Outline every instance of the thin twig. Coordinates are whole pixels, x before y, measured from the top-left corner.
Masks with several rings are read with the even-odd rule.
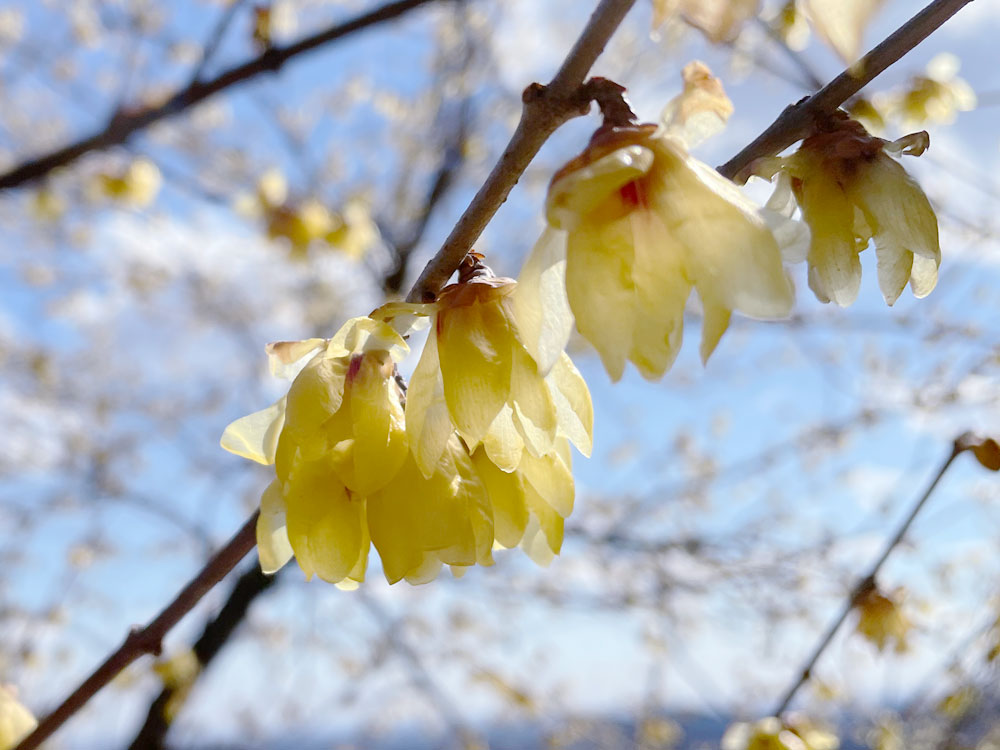
[[[250,60],[223,72],[208,81],[195,80],[174,94],[161,105],[130,110],[119,110],[100,131],[47,154],[26,161],[0,176],[0,190],[14,188],[45,176],[55,169],[70,164],[89,152],[101,150],[124,143],[134,134],[161,120],[174,116],[220,92],[253,79],[263,73],[276,72],[291,59],[383,22],[395,19],[414,9],[438,0],[397,0],[285,46],[272,47]]]
[[[562,123],[589,112],[591,97],[582,95],[581,88],[590,69],[636,0],[601,0],[581,35],[551,82],[546,86],[534,84],[524,91],[521,119],[507,146],[488,177],[438,252],[425,267],[408,296],[409,301],[426,301],[433,298],[465,257],[546,140]]]
[[[811,655],[799,672],[795,680],[786,691],[772,715],[779,716],[784,713],[799,690],[811,678],[814,667],[833,639],[840,627],[863,596],[876,588],[876,578],[883,565],[902,540],[945,474],[958,456],[972,447],[969,441],[970,435],[966,433],[954,440],[949,454],[925,490],[917,500],[907,516],[894,535],[888,540],[881,553],[866,575],[861,578],[849,593],[838,615],[818,642]]]
[[[233,0],[222,12],[203,46],[199,60],[190,77],[190,84],[199,82],[208,64],[220,45],[228,29],[241,6],[245,4],[246,0]]]
[[[53,711],[42,720],[34,731],[17,746],[14,750],[34,750],[127,666],[144,654],[158,655],[161,651],[163,638],[204,596],[216,584],[220,581],[253,549],[256,539],[256,511],[224,547],[216,553],[165,609],[143,628],[132,630],[119,648],[115,651]]]
[[[832,112],[927,37],[972,0],[934,0],[861,59],[813,95],[785,109],[773,123],[750,144],[717,170],[730,179],[739,179],[753,161],[763,157],[775,155],[795,142],[809,135],[817,115]]]

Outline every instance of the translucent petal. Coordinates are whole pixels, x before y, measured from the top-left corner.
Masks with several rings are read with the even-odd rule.
[[[513,362],[509,403],[513,406],[513,419],[528,451],[537,456],[546,454],[551,450],[556,436],[557,414],[550,392],[534,361],[519,343],[515,342],[512,348]]]
[[[895,244],[886,242],[886,234],[876,235],[875,246],[877,258],[877,272],[880,289],[887,304],[892,306],[910,280],[914,257],[912,253]]]
[[[500,305],[493,301],[440,310],[437,318],[438,350],[445,397],[453,421],[459,433],[471,444],[479,443],[484,438],[497,414],[509,398],[511,380],[513,335]]]
[[[938,275],[938,264],[936,260],[920,256],[914,256],[913,261],[910,281],[911,289],[915,297],[922,298],[928,295],[936,286]]]
[[[298,563],[308,578],[314,574],[327,581],[335,583],[347,577],[354,568],[362,551],[364,516],[364,500],[351,496],[326,461],[301,462],[292,473],[284,488],[288,537]]]
[[[686,250],[667,229],[657,214],[647,210],[636,210],[629,216],[634,242],[634,259],[633,276],[636,287],[636,324],[629,356],[644,377],[651,380],[659,378],[674,362],[682,344],[684,308],[692,286],[684,267]]]
[[[411,452],[422,474],[429,478],[434,472],[447,442],[454,429],[445,399],[438,359],[437,338],[433,331],[428,336],[419,361],[410,380],[405,404],[405,423]]]
[[[526,554],[538,565],[546,567],[551,563],[555,556],[536,516],[532,515],[530,518],[520,545]]]
[[[357,372],[348,382],[348,388],[353,437],[354,484],[347,484],[351,490],[366,496],[387,483],[403,463],[408,450],[404,421],[403,407],[393,373],[392,361],[386,352],[372,352],[362,356]]]
[[[554,179],[547,194],[546,215],[549,223],[553,228],[572,230],[616,191],[646,174],[653,165],[654,157],[651,150],[641,145],[633,144],[616,150],[589,163],[567,165]]]
[[[573,319],[566,293],[566,233],[548,226],[537,242],[522,269],[511,302],[515,325],[520,340],[537,364],[541,373],[547,373],[565,348],[572,330]]]
[[[777,242],[758,214],[757,209],[735,186],[712,169],[689,156],[669,139],[657,140],[657,167],[650,175],[657,183],[649,191],[655,202],[654,208],[663,220],[667,230],[688,250],[686,269],[700,292],[710,285],[715,295],[730,308],[761,318],[781,317],[789,313],[794,300],[792,286],[784,271]]]
[[[369,496],[367,507],[367,519],[372,541],[382,562],[384,574],[390,584],[395,583],[410,574],[422,565],[426,550],[422,540],[415,532],[421,525],[420,515],[423,509],[404,490],[406,478],[402,477],[400,482],[391,484],[382,490]],[[410,461],[399,473],[405,474],[415,481],[426,481]],[[416,479],[412,474],[417,474],[421,479]]]
[[[442,566],[441,560],[435,555],[431,553],[426,553],[420,565],[412,570],[406,575],[405,580],[412,585],[419,585],[428,583],[437,578]]]
[[[473,454],[473,463],[488,493],[492,508],[496,540],[505,547],[510,548],[515,546],[522,540],[528,520],[528,511],[525,499],[523,483],[519,473],[501,471],[489,458],[481,448]]]
[[[320,338],[311,338],[300,341],[286,341],[270,343],[266,347],[266,353],[268,357],[271,374],[277,377],[288,378],[294,378],[301,370],[306,360],[328,344],[328,340]]]
[[[222,448],[232,453],[265,465],[274,464],[275,452],[279,436],[285,421],[285,407],[286,397],[283,397],[269,407],[236,420],[226,427],[220,442]]]
[[[635,291],[632,273],[634,257],[631,229],[627,219],[609,222],[584,224],[568,235],[566,282],[568,299],[579,331],[597,350],[606,369],[614,382],[619,380],[623,373],[626,359],[632,348],[632,334],[637,325]]]
[[[857,176],[848,186],[848,195],[862,210],[876,240],[888,246],[940,261],[940,251],[937,220],[929,201],[919,185],[910,177],[899,163],[887,156],[882,156],[861,166]]]
[[[727,329],[731,318],[731,311],[719,300],[710,293],[701,296],[704,317],[702,327],[702,336],[700,348],[700,354],[703,364],[706,364],[721,338]]]
[[[482,444],[485,451],[490,460],[503,471],[508,472],[514,471],[520,462],[524,448],[524,441],[514,422],[513,410],[509,404],[505,404],[494,420]]]
[[[826,298],[844,308],[855,301],[860,287],[861,269],[853,233],[853,207],[837,183],[821,174],[816,174],[814,178],[803,180],[801,205],[804,217],[810,227],[812,239],[808,259],[810,267],[810,285],[820,299]]]
[[[530,486],[557,513],[564,519],[571,514],[574,502],[574,482],[571,470],[557,454],[553,453],[540,458],[527,455],[523,458],[519,471]]]
[[[547,545],[552,553],[558,554],[561,548],[564,530],[564,520],[530,484],[525,484],[525,498],[532,515],[537,520]],[[528,541],[528,532],[532,528],[529,521],[529,528],[526,532],[525,541]]]
[[[297,435],[305,437],[315,433],[326,420],[340,409],[343,400],[344,384],[349,364],[349,358],[326,358],[318,354],[306,365],[293,382],[288,392],[286,402],[285,429]]]
[[[262,572],[269,575],[278,571],[292,558],[293,552],[287,535],[285,505],[279,480],[273,480],[262,495],[256,531],[258,553]]]
[[[833,3],[829,0],[806,0],[805,7],[817,33],[841,58],[846,63],[853,63],[860,55],[863,36],[866,28],[871,19],[886,0],[837,0]]]
[[[774,192],[759,213],[776,239],[784,262],[789,263],[798,263],[806,260],[810,245],[810,235],[808,226],[803,221],[796,221],[791,218],[797,205],[791,186],[791,176],[785,171],[780,171],[776,180]]]
[[[383,350],[388,352],[394,361],[400,362],[409,351],[408,345],[397,330],[391,325],[383,320],[375,320],[369,317],[356,317],[347,321],[330,340],[325,353],[326,358],[344,357],[356,353]]]
[[[568,355],[564,351],[546,378],[557,413],[558,431],[571,441],[584,456],[590,456],[593,442],[593,407],[590,393],[584,380]]]

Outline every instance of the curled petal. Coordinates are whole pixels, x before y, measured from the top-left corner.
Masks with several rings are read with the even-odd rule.
[[[572,163],[556,175],[549,189],[546,207],[546,213],[549,224],[558,229],[574,229],[583,218],[591,214],[618,190],[648,173],[653,164],[654,154],[650,149],[638,144],[632,144],[618,149],[593,161],[579,165]]]
[[[407,343],[393,326],[383,320],[375,320],[369,317],[357,317],[346,322],[330,340],[325,353],[326,358],[346,357],[352,354],[384,350],[388,352],[394,361],[399,362],[405,357],[409,350]]]
[[[320,338],[311,338],[300,341],[286,341],[269,343],[265,349],[268,358],[271,374],[277,377],[292,379],[298,374],[311,356],[328,345],[328,340]]]
[[[273,464],[278,440],[285,421],[285,409],[286,397],[283,397],[269,407],[236,420],[226,427],[220,441],[221,447],[229,452],[265,465]]]

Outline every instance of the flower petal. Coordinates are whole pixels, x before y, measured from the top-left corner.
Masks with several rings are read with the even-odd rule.
[[[566,518],[571,514],[574,503],[574,482],[571,468],[557,455],[554,453],[538,458],[528,455],[523,457],[519,472],[540,497],[561,517]]]
[[[479,443],[487,433],[495,417],[509,398],[511,379],[513,335],[501,307],[496,302],[476,302],[472,304],[439,311],[437,320],[438,350],[445,398],[453,421],[459,433],[471,445]]]
[[[364,500],[351,495],[325,460],[299,463],[284,486],[288,537],[298,563],[309,579],[314,573],[324,580],[335,583],[347,577],[355,567],[362,551],[364,516]]]
[[[284,425],[286,396],[265,409],[240,418],[227,426],[220,440],[221,447],[229,452],[265,465],[273,464],[279,436]]]
[[[491,461],[504,472],[514,471],[520,462],[524,449],[524,441],[515,424],[513,409],[509,404],[505,404],[492,423],[489,430],[482,443],[484,450]]]
[[[810,227],[812,239],[808,259],[810,268],[809,283],[818,298],[832,301],[842,307],[846,307],[855,301],[860,287],[861,267],[852,229],[854,208],[848,201],[847,197],[837,183],[821,174],[817,174],[813,179],[803,179],[801,205],[804,217]]]
[[[584,456],[590,457],[593,443],[593,407],[590,393],[583,378],[568,355],[564,351],[546,378],[557,414],[558,431],[571,441]]]
[[[405,415],[405,424],[410,447],[417,465],[424,477],[429,478],[434,472],[450,436],[454,429],[445,399],[438,358],[437,337],[432,330],[427,338],[419,361],[410,380],[406,396]]]
[[[365,496],[385,485],[399,469],[407,455],[407,444],[403,409],[398,388],[393,376],[393,364],[387,353],[379,351],[360,355],[360,366],[347,384],[354,442],[353,450],[354,484],[347,484],[351,490]]]
[[[513,362],[509,403],[513,406],[513,415],[514,423],[523,439],[528,451],[537,456],[546,454],[551,450],[556,436],[557,422],[557,412],[548,387],[540,373],[535,362],[519,343],[513,345]]]
[[[311,338],[300,341],[286,341],[269,343],[265,350],[268,357],[271,374],[277,377],[293,379],[305,364],[304,360],[326,346],[329,340],[320,338]]]
[[[348,357],[328,358],[317,354],[303,369],[292,383],[286,398],[285,430],[299,436],[306,437],[316,432],[323,423],[339,410],[343,400],[344,385],[349,365]]]
[[[285,505],[282,495],[281,485],[278,480],[273,480],[262,494],[256,531],[258,555],[262,572],[269,575],[281,569],[294,555],[287,535]]]
[[[912,292],[916,298],[926,297],[936,286],[938,275],[938,264],[936,260],[920,256],[914,256],[911,273],[910,282]]]
[[[523,537],[528,520],[528,510],[526,505],[523,481],[518,472],[503,472],[489,459],[484,450],[480,449],[473,454],[473,463],[488,493],[492,509],[496,540],[507,549],[516,546]]]
[[[703,365],[706,364],[721,338],[727,329],[731,318],[731,311],[717,298],[710,291],[702,296],[699,289],[704,315],[702,327],[702,338],[700,348],[700,354]]]
[[[573,327],[573,317],[566,294],[566,232],[547,227],[535,245],[521,271],[516,288],[511,297],[511,304],[518,337],[543,374],[548,372],[567,345]]]
[[[632,272],[634,257],[631,228],[627,219],[609,222],[586,222],[568,236],[566,282],[568,299],[579,331],[597,350],[605,367],[613,381],[619,380],[623,373],[626,359],[631,351],[633,331],[636,327],[635,294]]]

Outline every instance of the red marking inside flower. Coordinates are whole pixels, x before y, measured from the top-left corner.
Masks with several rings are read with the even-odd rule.
[[[348,383],[352,382],[358,374],[362,365],[363,355],[359,354],[355,354],[351,358],[346,376],[346,379]]]
[[[638,181],[633,181],[626,184],[619,189],[619,192],[623,202],[630,207],[647,207],[645,192]]]

